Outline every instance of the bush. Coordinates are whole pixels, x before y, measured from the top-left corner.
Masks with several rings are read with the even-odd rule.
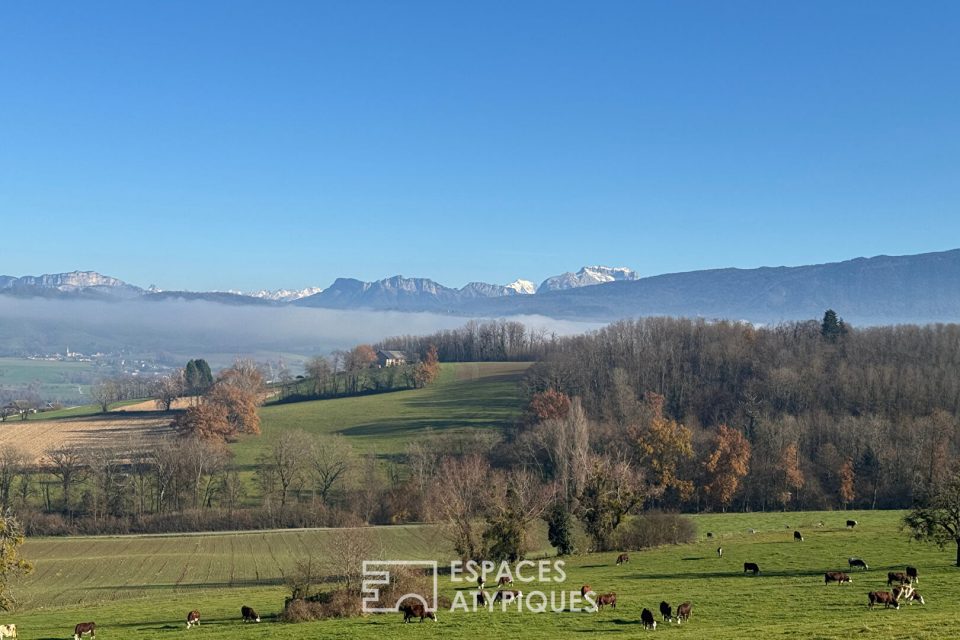
[[[651,512],[634,518],[620,531],[617,537],[617,547],[624,550],[637,550],[671,544],[679,544],[693,542],[696,538],[696,527],[692,520],[679,514]]]

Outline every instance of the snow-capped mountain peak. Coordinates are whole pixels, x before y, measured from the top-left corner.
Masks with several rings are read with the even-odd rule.
[[[626,267],[610,267],[596,265],[598,266],[585,266],[575,273],[569,272],[546,279],[537,290],[537,293],[570,289],[616,281],[635,280],[639,278],[636,272]]]
[[[522,279],[518,279],[511,283],[504,286],[505,288],[513,290],[519,295],[531,295],[536,293],[536,285],[531,281]]]
[[[242,294],[250,297],[263,299],[282,302],[289,302],[320,293],[324,289],[320,287],[307,287],[307,288],[296,290],[285,289],[269,290],[261,290]]]

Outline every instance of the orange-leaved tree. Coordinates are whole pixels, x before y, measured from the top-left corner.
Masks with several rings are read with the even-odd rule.
[[[695,483],[679,476],[681,465],[693,456],[692,433],[690,429],[664,415],[664,397],[656,393],[648,393],[645,399],[644,421],[632,429],[632,434],[641,464],[651,471],[652,491],[653,495],[661,495],[669,489],[675,489],[682,500],[688,499],[693,493]]]
[[[726,425],[720,425],[712,441],[712,451],[707,457],[704,463],[705,481],[703,487],[706,493],[716,505],[725,511],[730,504],[740,485],[740,481],[748,474],[751,455],[751,445],[741,432]]]

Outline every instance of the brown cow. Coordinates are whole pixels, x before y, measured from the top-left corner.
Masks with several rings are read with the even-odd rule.
[[[678,624],[682,623],[682,621],[688,621],[690,618],[692,610],[692,604],[688,601],[679,605],[677,608],[676,616]]]
[[[794,532],[793,536],[795,541],[803,542],[803,537],[800,531],[794,531]]]
[[[659,610],[665,622],[672,622],[672,607],[666,601],[662,601],[659,606]]]
[[[889,586],[895,583],[900,584],[909,584],[911,580],[906,573],[902,572],[888,572],[888,580],[887,582]]]
[[[75,627],[74,640],[80,640],[81,636],[88,634],[90,635],[91,639],[95,638],[95,632],[96,624],[93,622],[85,622],[83,623],[78,623]]]
[[[630,559],[628,554],[627,553],[623,553],[618,556],[616,561],[616,565],[621,565],[625,563],[629,563]]]
[[[588,584],[586,584],[581,587],[580,593],[581,591],[581,597],[585,597],[587,593],[589,593],[593,591],[591,586]]]
[[[744,566],[744,573],[751,572],[754,576],[760,573],[759,567],[756,563],[750,562],[745,562],[743,566]]]
[[[616,609],[617,598],[616,593],[608,593],[599,595],[596,600],[596,605],[598,610],[602,610],[603,606],[608,605],[612,607],[610,608]]]
[[[641,613],[641,620],[643,624],[644,629],[655,630],[657,623],[652,613],[648,608],[644,608]]]
[[[259,614],[255,610],[248,606],[241,606],[241,614],[244,622],[249,622],[251,621],[259,623],[261,620]]]
[[[876,591],[868,593],[869,606],[872,607],[876,604],[884,604],[885,608],[892,606],[896,609],[899,609],[899,603],[893,595],[889,592]]]
[[[198,610],[194,610],[187,613],[186,624],[188,629],[195,625],[199,626],[200,622],[200,613]]]
[[[425,617],[437,622],[437,617],[435,613],[427,610],[423,603],[415,600],[407,600],[401,604],[398,608],[404,615],[404,623],[408,623],[411,619],[419,617],[421,624]]]
[[[827,572],[824,574],[825,584],[829,584],[831,582],[837,582],[839,586],[839,584],[848,583],[852,582],[851,578],[845,573],[841,572]]]
[[[917,591],[913,591],[911,595],[907,599],[909,604],[912,605],[914,601],[918,602],[922,605],[926,604],[925,603],[924,598]]]
[[[512,577],[508,576],[504,576],[498,579],[498,586],[501,586],[514,583],[513,582]]]

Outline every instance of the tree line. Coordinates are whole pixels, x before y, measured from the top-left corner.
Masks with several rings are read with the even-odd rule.
[[[643,403],[662,403],[664,417],[688,429],[691,455],[676,467],[684,481],[694,484],[692,493],[678,490],[667,496],[670,507],[693,509],[710,507],[710,485],[697,476],[707,471],[707,462],[718,450],[717,439],[729,440],[735,432],[753,452],[745,475],[728,506],[739,509],[909,507],[915,495],[946,471],[960,448],[957,426],[960,401],[960,325],[945,325],[856,328],[847,326],[832,311],[822,321],[797,322],[761,328],[744,323],[658,318],[621,321],[593,333],[555,340],[546,356],[531,368],[527,382],[531,394],[555,391],[579,400],[598,434],[612,442],[625,441],[636,428]]]

